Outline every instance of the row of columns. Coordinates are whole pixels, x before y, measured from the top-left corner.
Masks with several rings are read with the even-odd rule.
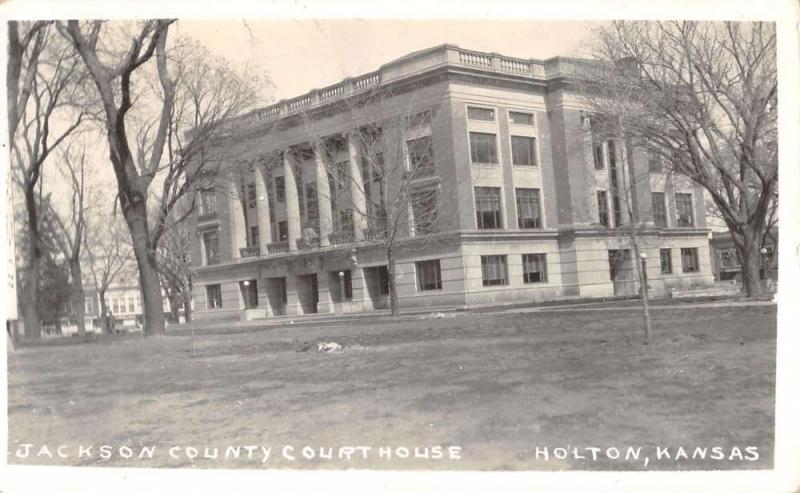
[[[313,276],[299,275],[288,275],[282,278],[266,278],[257,280],[258,297],[258,306],[255,310],[263,310],[263,315],[268,317],[278,315],[298,315],[312,313],[340,313],[359,312],[373,309],[373,301],[369,293],[363,269],[359,268],[352,268],[351,273],[352,299],[344,299],[341,282],[336,272],[316,272],[316,286],[318,297],[316,306],[310,306],[313,296]],[[284,303],[283,296],[283,289],[285,289],[286,298]],[[334,293],[341,293],[335,301]],[[285,287],[277,280],[282,279]],[[241,304],[240,309],[245,305]]]
[[[334,222],[331,199],[332,191],[328,171],[333,169],[329,157],[320,143],[313,147],[319,224],[319,233],[320,247],[330,246],[329,236],[333,231]],[[366,211],[366,200],[360,163],[360,154],[358,137],[353,133],[346,134],[349,178],[349,197],[353,206],[354,237],[356,241],[363,240],[363,229],[367,228]],[[288,249],[292,251],[297,250],[297,241],[302,235],[296,169],[300,163],[290,148],[283,152],[283,173],[285,182],[285,195]],[[243,214],[237,180],[230,180],[230,187],[227,191],[229,206],[230,238],[233,258],[239,258],[239,249],[246,246],[247,232],[244,227]],[[268,188],[271,184],[262,167],[257,167],[255,178],[257,201],[257,223],[262,250],[272,237],[272,230],[268,197]]]

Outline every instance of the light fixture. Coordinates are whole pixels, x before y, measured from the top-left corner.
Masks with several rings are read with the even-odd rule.
[[[250,281],[249,280],[245,280],[244,282],[243,280],[243,285],[246,287],[250,285]]]
[[[760,252],[762,255],[766,255],[768,252],[767,248],[766,247],[762,247],[760,250]]]
[[[647,254],[643,252],[641,253],[639,254],[641,255],[639,255],[642,260],[643,258],[643,260],[647,258]]]

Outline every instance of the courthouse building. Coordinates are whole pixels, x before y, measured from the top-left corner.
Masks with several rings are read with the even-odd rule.
[[[658,159],[621,142],[593,137],[591,118],[580,105],[573,83],[577,61],[558,57],[545,60],[520,59],[444,45],[409,54],[376,70],[227,121],[225,137],[209,143],[224,172],[203,188],[194,220],[197,233],[192,253],[197,273],[194,290],[196,319],[250,319],[282,315],[360,312],[388,307],[387,244],[391,244],[396,268],[396,290],[401,308],[447,307],[635,294],[639,290],[629,240],[619,230],[629,219],[624,204],[631,203],[644,227],[639,229],[652,294],[713,283],[702,190],[687,180],[665,174]]]

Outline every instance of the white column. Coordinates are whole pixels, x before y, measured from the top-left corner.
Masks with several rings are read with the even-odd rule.
[[[315,158],[316,182],[319,223],[319,232],[320,246],[329,246],[329,236],[333,229],[332,217],[331,194],[331,190],[328,175],[328,169],[330,162],[323,145],[317,145],[314,150]]]
[[[244,222],[244,212],[241,201],[240,193],[241,193],[239,181],[237,176],[232,175],[226,178],[227,184],[225,196],[228,204],[229,243],[231,251],[231,260],[240,259],[240,254],[239,249],[247,246],[247,239]]]
[[[297,250],[297,241],[301,236],[301,226],[299,204],[298,200],[296,179],[294,171],[294,167],[296,159],[288,148],[284,153],[284,170],[285,190],[286,206],[288,229],[288,250],[293,251]]]
[[[334,305],[332,300],[330,284],[330,272],[322,271],[316,273],[317,281],[317,289],[319,298],[317,308],[317,313],[334,313]]]
[[[360,163],[359,162],[359,140],[355,130],[347,135],[350,178],[351,196],[353,207],[353,219],[355,240],[359,241],[363,239],[363,230],[367,228],[366,207],[366,201]]]
[[[271,227],[269,210],[268,189],[267,187],[269,182],[265,175],[265,171],[262,165],[257,165],[255,172],[255,180],[257,200],[257,220],[259,235],[259,250],[261,255],[266,254],[266,244],[271,242]]]

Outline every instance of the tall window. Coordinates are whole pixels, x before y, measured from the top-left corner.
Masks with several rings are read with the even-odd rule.
[[[515,136],[511,136],[512,152],[512,164],[522,166],[536,166],[537,164],[535,146],[535,138],[531,137]]]
[[[207,301],[207,305],[209,309],[216,308],[221,308],[222,306],[221,286],[218,283],[213,285],[207,285],[206,288]]]
[[[257,199],[256,187],[255,183],[248,183],[247,190],[248,208],[252,209],[256,209]]]
[[[132,297],[128,298],[128,310],[130,313],[134,313],[135,310],[134,299],[135,298]]]
[[[483,286],[507,285],[508,283],[506,255],[491,255],[489,256],[481,256],[482,276]]]
[[[659,173],[663,172],[663,164],[661,160],[661,156],[653,151],[648,151],[648,163],[649,171],[653,173]]]
[[[697,248],[681,248],[681,255],[683,271],[684,273],[697,272],[699,271]]]
[[[350,235],[354,233],[354,226],[353,209],[340,209],[338,214],[339,220],[339,227],[338,232]]]
[[[253,246],[258,246],[260,242],[260,238],[259,227],[257,226],[251,226],[250,229],[250,245]]]
[[[631,268],[629,263],[631,258],[630,255],[630,250],[626,249],[613,249],[608,251],[610,280],[615,281],[624,280],[626,275],[630,273]]]
[[[652,198],[652,208],[655,227],[664,228],[668,227],[665,200],[665,194],[662,192],[652,192],[651,196]]]
[[[409,170],[414,170],[421,167],[428,167],[433,166],[433,152],[431,136],[425,136],[414,139],[407,140],[406,144],[408,153],[408,162]]]
[[[690,227],[694,226],[694,221],[692,201],[692,194],[688,193],[676,193],[675,196],[676,203],[677,223],[678,227]]]
[[[284,220],[285,221],[279,221],[278,224],[278,241],[286,241],[288,238],[288,222]]]
[[[281,176],[276,176],[274,180],[275,192],[276,200],[279,202],[285,202],[285,177]]]
[[[469,135],[470,142],[471,162],[474,164],[498,164],[497,155],[496,138],[495,134],[490,133],[470,132]]]
[[[415,266],[418,289],[419,291],[436,290],[442,290],[442,284],[440,262],[439,260],[429,260],[427,261],[423,261],[415,262]]]
[[[602,190],[597,192],[598,214],[598,219],[600,224],[607,227],[609,226],[608,200],[607,195],[607,191]]]
[[[220,263],[219,250],[219,232],[215,230],[203,233],[203,241],[205,252],[206,265],[214,265]]]
[[[318,215],[317,192],[316,183],[309,183],[305,185],[305,200],[308,220],[314,220],[318,219]]]
[[[614,140],[607,140],[607,156],[608,160],[612,210],[614,221],[614,227],[620,227],[622,220],[622,213],[620,204],[618,176],[617,171],[616,148]]]
[[[509,114],[509,119],[512,124],[517,125],[534,126],[534,119],[533,114],[529,113],[517,112],[510,111]]]
[[[673,274],[672,262],[671,249],[666,249],[660,249],[660,256],[661,274]]]
[[[472,107],[468,107],[468,117],[470,120],[487,121],[495,121],[494,109],[486,108]]]
[[[214,189],[205,189],[200,191],[200,215],[207,215],[212,214],[216,212],[216,194]]]
[[[477,224],[478,229],[498,229],[502,228],[501,215],[500,189],[491,187],[475,187],[475,196]]]
[[[722,250],[718,251],[719,260],[720,258],[721,267],[726,268],[730,268],[739,267],[740,265],[737,254],[735,248],[730,248]]]
[[[547,277],[546,254],[540,253],[536,254],[522,254],[523,274],[524,283],[540,283],[547,282]]]
[[[599,170],[605,168],[603,156],[603,142],[594,142],[593,147],[594,167]]]
[[[429,234],[436,232],[437,228],[437,208],[438,188],[429,187],[411,192],[411,201],[414,229],[414,233],[418,235]]]
[[[528,189],[518,188],[516,191],[516,200],[518,219],[518,227],[521,229],[538,229],[542,227],[540,207],[540,193],[539,189]]]

